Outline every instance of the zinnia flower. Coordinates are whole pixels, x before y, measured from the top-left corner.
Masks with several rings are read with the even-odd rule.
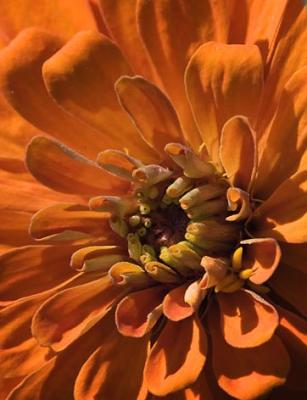
[[[276,399],[302,399],[306,397],[306,346],[307,172],[306,168],[307,98],[307,9],[300,0],[237,0],[93,0],[89,9],[86,1],[3,1],[0,7],[3,48],[0,54],[1,103],[4,109],[1,124],[1,216],[0,347],[1,399],[14,400],[87,400],[137,400]],[[30,138],[25,154],[26,169],[22,160],[23,148]]]

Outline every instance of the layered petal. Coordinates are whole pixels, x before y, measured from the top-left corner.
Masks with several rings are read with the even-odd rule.
[[[279,307],[278,309],[280,317],[280,325],[277,331],[278,336],[281,338],[289,353],[291,361],[291,368],[287,380],[286,385],[296,390],[307,391],[307,385],[305,377],[305,373],[307,365],[307,321],[295,314]]]
[[[80,120],[70,115],[57,106],[53,99],[49,96],[42,77],[42,64],[48,59],[62,46],[63,42],[56,36],[35,28],[29,28],[18,35],[0,54],[0,85],[7,99],[17,112],[39,129],[50,134],[69,146],[94,160],[100,149],[104,149],[105,139],[103,135]]]
[[[88,197],[100,194],[117,194],[122,193],[127,190],[128,184],[122,180],[109,174],[92,161],[89,160],[60,143],[44,137],[35,137],[28,146],[26,156],[26,160],[27,166],[32,175],[43,184],[55,190],[66,193],[80,194]]]
[[[31,246],[19,247],[0,256],[0,262],[1,266],[0,273],[0,295],[1,301],[9,301],[16,300],[22,297],[28,296],[51,289],[56,286],[75,275],[74,271],[69,266],[69,260],[75,248],[71,246],[35,246]]]
[[[97,130],[104,139],[103,147],[99,148],[99,142],[96,149],[115,148],[122,149],[129,148],[129,152],[147,161],[152,161],[150,148],[144,142],[135,128],[130,122],[127,116],[118,104],[114,90],[114,82],[122,75],[131,74],[131,70],[118,48],[106,37],[100,34],[88,31],[79,33],[72,39],[53,56],[46,61],[43,66],[43,78],[49,92],[59,106]]]
[[[267,281],[271,277],[278,266],[281,258],[281,251],[279,246],[275,239],[267,238],[263,239],[249,239],[240,242],[244,245],[242,265],[244,269],[252,269],[252,274],[249,279],[252,282],[256,284],[261,284]]]
[[[155,86],[141,77],[122,77],[116,84],[116,90],[122,107],[126,110],[146,142],[160,153],[163,158],[164,147],[169,143],[182,141],[182,134],[179,122],[175,111],[172,105],[165,95]]]
[[[187,303],[185,301],[185,294],[188,287],[190,283],[185,284],[177,287],[171,290],[165,297],[163,303],[163,312],[166,317],[172,321],[179,321],[186,318],[190,316],[194,313],[194,309]]]
[[[0,3],[0,19],[1,31],[11,39],[15,37],[20,31],[28,27],[35,26],[47,29],[60,35],[64,38],[68,38],[80,30],[85,29],[97,30],[97,24],[86,0],[64,0],[66,1],[56,0],[52,2],[47,0],[43,0],[38,3],[34,3],[30,0],[24,0],[21,2],[17,0]],[[32,11],[29,13],[29,8]]]
[[[185,96],[183,82],[184,71],[189,59],[198,46],[209,40],[226,41],[228,28],[228,23],[226,5],[224,1],[214,1],[208,0],[200,2],[196,0],[190,1],[185,0],[177,2],[157,0],[152,1],[140,0],[138,4],[138,21],[140,33],[151,60],[172,102],[175,106],[184,129],[185,137],[192,147],[196,148],[200,143],[199,134],[195,127]],[[177,29],[180,24],[180,30]]]
[[[105,316],[119,296],[124,295],[125,291],[120,287],[114,285],[108,276],[106,276],[85,284],[64,290],[53,296],[40,307],[33,317],[32,328],[33,335],[42,346],[49,346],[55,351],[61,351],[77,339]]]
[[[205,332],[200,322],[197,318],[190,317],[178,322],[167,321],[167,322],[151,350],[145,365],[144,375],[149,391],[156,395],[163,396],[169,393],[183,388],[193,383],[198,377],[202,369],[206,359],[207,347],[207,341]]]
[[[271,339],[278,325],[279,320],[278,315],[274,307],[259,296],[252,292],[247,290],[242,289],[232,293],[218,293],[217,298],[220,308],[221,324],[221,328],[225,340],[228,344],[237,348],[253,348],[262,344]]]
[[[255,133],[250,126],[248,121],[245,117],[237,116],[227,121],[223,127],[220,146],[220,158],[229,180],[232,185],[240,188],[246,191],[250,190],[255,175],[257,164],[257,153]]]
[[[130,400],[145,400],[147,397],[147,390],[143,382],[143,370],[148,350],[149,339],[147,336],[137,339],[124,337],[114,329],[111,335],[103,338],[103,345],[98,348],[88,359],[82,367],[75,382],[74,397],[77,400],[90,400],[96,398],[105,398],[111,400],[121,399]],[[115,383],[120,376],[120,384]]]
[[[280,298],[284,300],[295,308],[299,312],[306,317],[307,315],[307,296],[306,289],[307,281],[306,274],[297,269],[292,268],[283,263],[282,262],[268,283],[271,288]]]
[[[219,323],[218,313],[216,308],[211,308],[209,314],[209,323],[212,340],[212,356],[214,373],[220,387],[230,395],[241,400],[252,400],[265,394],[275,387],[285,383],[287,374],[290,366],[290,362],[288,354],[280,339],[275,335],[267,342],[259,346],[248,349],[238,349],[227,344],[224,340],[220,330]]]
[[[307,169],[307,158],[306,154],[307,138],[307,69],[306,66],[294,74],[283,89],[279,103],[271,125],[267,130],[260,143],[260,148],[261,154],[255,191],[257,196],[262,199],[266,199],[285,180],[295,173]]]
[[[122,335],[134,337],[142,337],[152,329],[162,314],[162,308],[161,303],[165,294],[167,289],[161,285],[162,286],[156,286],[149,288],[130,294],[123,299],[121,301],[117,306],[116,311],[116,324],[119,331]]]
[[[206,145],[209,153],[214,162],[219,164],[219,150],[221,130],[225,122],[230,118],[236,115],[242,115],[248,118],[253,127],[257,113],[259,100],[263,84],[263,70],[261,56],[257,46],[239,45],[227,45],[211,42],[203,45],[195,52],[188,65],[185,76],[186,91],[193,110],[194,116],[201,133],[202,138]]]
[[[295,174],[281,184],[265,202],[259,206],[253,217],[252,224],[252,230],[257,236],[264,237],[271,237],[281,241],[292,243],[303,243],[307,241],[307,170]]]

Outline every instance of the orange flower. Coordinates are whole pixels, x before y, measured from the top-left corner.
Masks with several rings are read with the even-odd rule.
[[[38,399],[175,400],[239,399],[276,398],[302,399],[307,391],[305,375],[306,365],[306,266],[307,172],[306,168],[307,98],[307,10],[300,1],[189,0],[104,0],[87,2],[80,0],[30,2],[29,0],[4,2],[0,6],[0,25],[4,40],[0,56],[1,105],[5,111],[0,122],[0,135],[3,146],[0,175],[4,187],[0,199],[1,231],[0,334],[0,398],[10,400]],[[20,158],[27,140],[26,169]]]

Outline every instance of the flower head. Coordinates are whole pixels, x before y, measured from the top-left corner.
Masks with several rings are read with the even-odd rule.
[[[0,54],[0,79],[4,102],[17,122],[29,129],[19,142],[13,134],[17,147],[31,137],[26,149],[25,166],[12,149],[0,160],[2,180],[8,189],[1,202],[5,230],[1,263],[0,304],[2,397],[8,399],[103,399],[112,400],[187,399],[228,399],[249,400],[282,394],[300,399],[307,390],[303,372],[307,362],[306,349],[306,211],[307,55],[306,42],[307,10],[300,1],[258,2],[191,1],[164,1],[156,0],[118,1],[91,1],[92,14],[85,8],[86,22],[97,29],[78,31],[80,14],[85,2],[78,2],[79,11],[64,19],[73,22],[67,29],[60,26],[62,5],[52,10],[41,0],[49,18],[32,19],[39,28],[24,29]],[[8,33],[22,27],[9,6],[2,5]]]

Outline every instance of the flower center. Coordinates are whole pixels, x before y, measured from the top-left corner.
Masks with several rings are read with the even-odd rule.
[[[250,213],[251,207],[248,193],[239,193],[231,187],[221,172],[217,170],[207,158],[197,155],[186,147],[179,144],[168,144],[165,149],[169,159],[161,165],[146,165],[122,152],[110,150],[103,153],[101,165],[110,172],[129,180],[131,184],[131,191],[124,197],[106,196],[92,199],[90,207],[111,212],[110,225],[114,232],[126,239],[129,259],[143,268],[151,277],[160,282],[176,283],[195,278],[200,280],[206,289],[214,287],[216,291],[235,291],[242,287],[250,275],[250,271],[242,268],[242,248],[239,243],[245,235],[244,222]]]

